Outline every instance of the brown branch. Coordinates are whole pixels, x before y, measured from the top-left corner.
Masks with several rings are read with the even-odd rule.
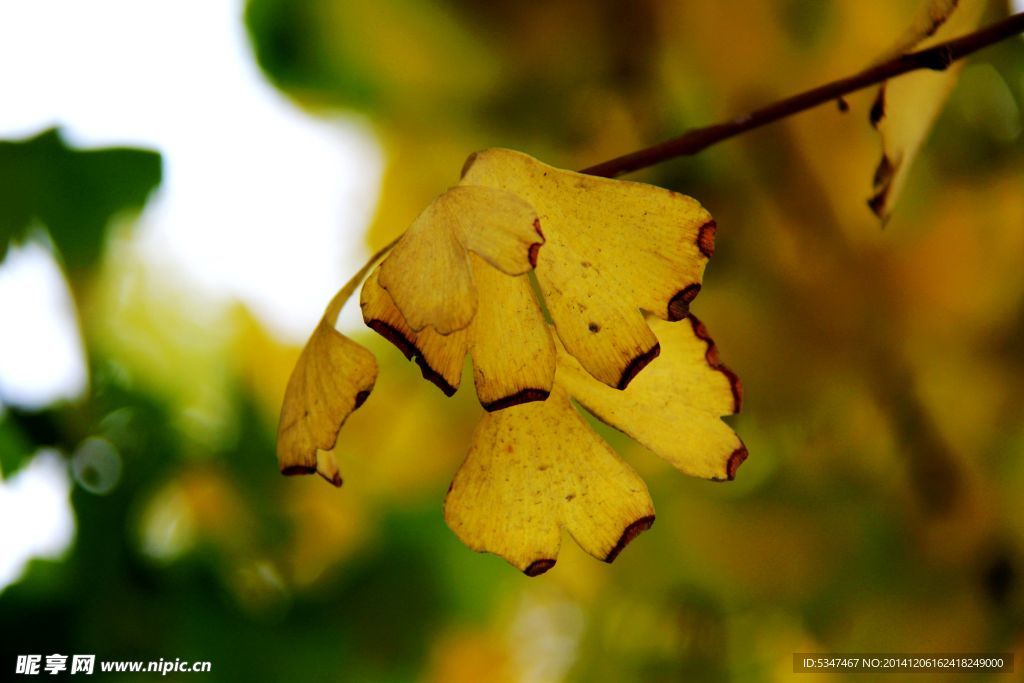
[[[613,177],[648,167],[677,157],[696,154],[714,144],[830,101],[839,100],[846,95],[906,73],[923,69],[943,71],[951,64],[981,49],[1024,31],[1024,13],[1018,13],[977,31],[923,50],[906,54],[864,70],[854,75],[831,82],[776,102],[730,121],[690,130],[679,136],[640,150],[582,169],[583,173],[608,177]]]

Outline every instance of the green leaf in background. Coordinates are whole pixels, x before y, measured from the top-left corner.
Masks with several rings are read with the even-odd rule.
[[[161,156],[153,151],[122,148],[78,150],[68,146],[57,129],[50,129],[27,140],[0,142],[0,260],[5,255],[10,242],[22,238],[33,224],[40,224],[47,229],[69,269],[76,270],[90,266],[102,251],[106,230],[112,218],[120,212],[141,209],[150,194],[162,180]]]
[[[6,417],[0,419],[0,479],[8,479],[23,466],[28,462],[35,448],[12,420]]]
[[[451,119],[453,111],[467,108],[496,86],[499,77],[497,60],[471,26],[454,8],[426,0],[352,0],[340,3],[323,0],[250,0],[246,12],[246,21],[259,65],[275,84],[301,100],[359,110],[381,116],[418,119],[429,117],[442,123]]]

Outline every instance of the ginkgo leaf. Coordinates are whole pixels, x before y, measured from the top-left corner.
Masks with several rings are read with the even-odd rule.
[[[389,294],[411,329],[418,332],[429,326],[440,334],[450,334],[468,326],[476,312],[476,303],[470,253],[478,254],[494,267],[509,275],[520,275],[535,267],[538,249],[544,240],[535,211],[528,203],[511,193],[492,188],[457,186],[440,195],[420,214],[381,265],[378,281]]]
[[[555,370],[554,344],[527,277],[505,275],[474,254],[470,254],[471,269],[480,299],[476,315],[466,329],[443,335],[428,327],[416,333],[405,320],[389,294],[379,283],[379,270],[366,279],[361,296],[361,306],[365,323],[397,346],[408,358],[416,360],[426,378],[438,385],[446,395],[452,395],[459,387],[466,352],[472,353],[476,388],[481,404],[489,411],[531,401],[544,400],[550,392]]]
[[[883,83],[879,88],[870,111],[870,123],[878,130],[882,143],[882,154],[873,178],[873,193],[868,202],[870,209],[883,221],[887,220],[906,179],[910,167],[955,83],[963,66],[963,60],[950,65],[942,71],[917,71]],[[912,24],[882,59],[888,59],[969,32],[979,24],[985,5],[984,0],[924,0]]]
[[[334,326],[341,308],[352,294],[368,268],[369,264],[336,294],[302,351],[287,384],[278,428],[277,453],[281,472],[286,475],[318,473],[335,486],[342,486],[342,480],[332,450],[336,444],[340,429],[350,414],[361,406],[369,396],[377,377],[378,367],[373,354],[337,331]]]
[[[508,276],[489,266],[473,255],[473,270],[480,299],[476,316],[469,328],[475,386],[481,404],[490,412],[521,403],[547,399],[554,380],[556,359],[554,342],[530,284],[528,275]]]
[[[548,309],[562,343],[590,374],[612,387],[623,388],[659,353],[658,341],[644,320],[642,310],[667,320],[679,320],[687,315],[689,304],[698,293],[704,268],[714,249],[715,222],[694,198],[646,184],[601,178],[553,168],[517,151],[492,148],[470,156],[463,171],[462,186],[490,186],[508,191],[529,203],[537,211],[546,241],[535,270]]]
[[[341,486],[341,479],[332,457],[324,452],[333,449],[341,427],[349,415],[363,403],[371,391],[377,375],[376,361],[370,352],[338,332],[327,320],[322,319],[301,354],[287,386],[278,433],[278,458],[282,473],[290,475],[317,472],[337,486]]]
[[[690,314],[688,324],[651,321],[662,347],[660,361],[651,366],[622,392],[595,381],[569,354],[559,353],[558,382],[585,408],[603,422],[622,431],[688,475],[712,479],[733,479],[739,466],[747,456],[746,448],[735,433],[720,417],[740,412],[742,389],[738,377],[721,363],[714,343],[703,324]]]
[[[561,526],[567,528],[578,544],[595,557],[611,562],[630,540],[653,523],[654,511],[642,481],[583,420],[568,399],[573,398],[596,417],[627,434],[688,475],[717,480],[731,480],[747,457],[747,448],[721,417],[738,412],[743,394],[737,377],[721,363],[714,342],[697,318],[689,315],[686,323],[651,322],[664,349],[663,358],[624,390],[612,389],[594,378],[572,357],[559,348],[555,387],[547,400],[486,415],[475,432],[468,457],[454,479],[444,506],[447,523],[464,543],[475,550],[496,553],[530,576],[542,573],[554,565],[559,547]]]
[[[547,401],[518,406],[485,415],[475,431],[469,454],[455,476],[445,500],[445,519],[457,536],[473,550],[495,553],[531,577],[549,570],[556,563],[563,526],[586,552],[610,563],[632,539],[654,523],[654,509],[645,483],[585,422],[571,404],[565,391],[556,388]]]

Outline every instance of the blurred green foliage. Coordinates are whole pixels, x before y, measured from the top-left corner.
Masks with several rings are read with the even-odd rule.
[[[77,270],[94,265],[104,246],[105,231],[112,218],[120,212],[140,209],[161,180],[161,162],[159,154],[150,151],[130,149],[77,150],[68,146],[55,128],[27,140],[14,142],[0,141],[0,205],[0,260],[5,255],[10,242],[22,238],[33,225],[44,225],[69,269]]]
[[[114,216],[139,208],[160,180],[160,157],[148,151],[70,149],[53,130],[26,141],[0,143],[0,250],[35,224],[47,230],[70,271],[89,357],[91,389],[78,401],[29,412],[8,406],[0,422],[0,466],[9,478],[39,446],[55,447],[70,459],[85,438],[105,438],[122,459],[122,478],[107,496],[73,486],[76,540],[63,560],[35,560],[21,580],[0,592],[0,667],[11,667],[15,653],[96,653],[99,658],[212,660],[206,680],[497,681],[786,681],[795,651],[1013,651],[1024,656],[1024,517],[1024,429],[1019,396],[1024,379],[1024,144],[1024,40],[984,51],[969,63],[884,233],[864,205],[879,148],[866,119],[872,93],[851,96],[849,113],[829,106],[637,176],[699,198],[718,219],[718,246],[694,309],[714,335],[723,358],[744,380],[747,401],[735,424],[751,456],[728,486],[686,479],[609,429],[603,432],[650,484],[659,520],[609,567],[584,556],[566,539],[558,567],[533,581],[460,545],[443,523],[440,504],[480,411],[470,390],[445,400],[392,348],[368,333],[361,338],[378,356],[382,371],[373,395],[342,431],[342,490],[312,478],[282,479],[275,468],[273,436],[284,383],[299,350],[276,341],[244,310],[207,325],[197,322],[202,298],[157,273],[142,286],[132,245],[104,235]],[[581,167],[859,69],[898,36],[914,3],[775,1],[477,3],[469,0],[250,0],[245,16],[258,62],[272,82],[313,115],[348,112],[368,119],[387,158],[380,203],[365,240],[378,247],[402,230],[431,197],[455,181],[465,155],[488,144],[516,147],[562,167]]]

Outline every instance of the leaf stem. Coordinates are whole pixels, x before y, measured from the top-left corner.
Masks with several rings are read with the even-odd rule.
[[[389,243],[376,252],[348,282],[337,292],[328,305],[323,316],[331,326],[335,324],[343,306],[351,297],[376,264],[395,246],[404,234],[403,232]]]
[[[851,76],[845,77],[786,98],[729,121],[689,130],[679,136],[583,169],[582,173],[607,177],[613,177],[645,168],[677,157],[695,154],[717,143],[833,100],[840,100],[843,96],[909,72],[924,69],[943,71],[955,62],[981,49],[1024,31],[1024,12],[1015,14],[972,33],[919,51],[908,53],[868,68]]]

